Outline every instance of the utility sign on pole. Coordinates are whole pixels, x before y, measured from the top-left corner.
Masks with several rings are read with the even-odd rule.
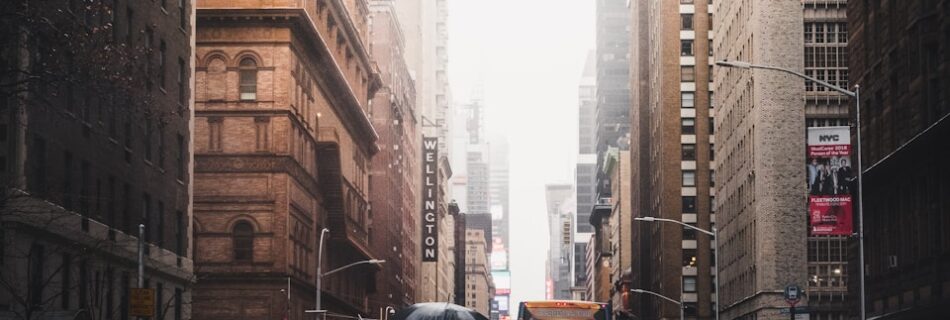
[[[155,313],[155,298],[154,289],[148,288],[131,288],[130,302],[129,307],[129,315],[137,317],[153,317]]]
[[[789,310],[790,315],[790,319],[796,320],[796,310],[795,305],[801,301],[802,289],[798,286],[793,284],[787,286],[784,291],[784,297],[786,301],[790,306]]]

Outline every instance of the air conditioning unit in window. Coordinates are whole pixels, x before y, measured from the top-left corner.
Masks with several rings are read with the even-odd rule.
[[[898,267],[898,263],[897,256],[895,255],[890,255],[886,258],[888,258],[888,267],[890,268],[894,268]]]

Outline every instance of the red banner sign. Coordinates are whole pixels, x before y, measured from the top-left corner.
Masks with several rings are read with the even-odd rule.
[[[811,235],[851,235],[853,231],[852,224],[852,199],[850,188],[855,174],[852,169],[850,155],[851,148],[849,127],[822,127],[808,129],[808,157],[807,161],[809,201],[808,205]]]

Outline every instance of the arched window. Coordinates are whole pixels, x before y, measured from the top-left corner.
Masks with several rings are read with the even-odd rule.
[[[240,82],[239,81],[240,97],[241,100],[256,100],[257,74],[257,64],[252,58],[246,57],[241,60],[239,64]]]
[[[234,261],[251,261],[253,257],[253,241],[254,243],[253,227],[247,221],[241,221],[234,225],[232,233],[234,256]]]

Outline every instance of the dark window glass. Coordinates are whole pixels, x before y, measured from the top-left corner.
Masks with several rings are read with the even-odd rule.
[[[683,161],[691,161],[696,160],[696,145],[694,144],[683,144],[682,147],[682,151],[681,155]]]
[[[697,212],[696,205],[696,196],[683,196],[682,199],[682,212],[685,213],[695,213]]]
[[[69,310],[70,306],[71,290],[71,270],[71,262],[72,256],[68,253],[62,253],[62,261],[60,273],[61,273],[61,290],[60,294],[61,298],[61,307],[65,310]]]
[[[166,76],[167,72],[166,68],[167,62],[167,49],[165,41],[161,39],[160,45],[158,73],[159,71],[159,85],[163,90],[166,86]]]
[[[696,267],[697,265],[697,259],[696,250],[694,249],[683,249],[682,252],[682,266],[687,267]]]
[[[681,133],[684,134],[695,134],[695,118],[682,118],[681,121]]]
[[[33,167],[30,186],[33,191],[36,195],[44,195],[47,190],[47,177],[46,173],[47,165],[46,143],[44,138],[39,137],[35,137],[33,145],[33,154],[31,163]],[[0,170],[4,170],[6,168],[0,168]]]
[[[682,25],[682,29],[685,30],[693,30],[693,14],[681,14]]]
[[[257,72],[257,64],[252,58],[245,58],[240,61],[239,68],[240,82],[239,80],[240,98],[242,100],[256,100]]]
[[[185,143],[185,139],[183,135],[179,134],[177,137],[178,152],[177,163],[177,174],[178,180],[185,181],[185,174],[187,170],[186,165],[187,165],[186,161],[187,151],[188,153],[187,147]]]
[[[29,304],[32,309],[37,310],[43,307],[43,302],[45,278],[45,247],[38,244],[32,244],[29,254],[29,294]]]
[[[253,244],[254,238],[252,226],[248,222],[240,221],[233,228],[232,236],[233,238],[234,259],[237,261],[252,261],[253,257]]]
[[[185,249],[186,238],[185,238],[187,226],[184,214],[180,211],[176,211],[176,232],[175,236],[176,240],[175,250],[178,255],[182,256],[186,256]]]
[[[681,40],[681,56],[694,56],[693,49],[694,40]]]

